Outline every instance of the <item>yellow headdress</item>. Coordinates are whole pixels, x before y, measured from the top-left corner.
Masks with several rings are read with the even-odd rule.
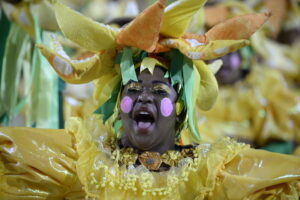
[[[52,50],[43,45],[38,45],[41,51],[62,79],[71,83],[83,83],[96,80],[97,88],[94,95],[102,107],[102,111],[109,108],[116,99],[118,86],[121,80],[125,84],[131,79],[136,80],[134,64],[141,63],[141,68],[153,69],[155,65],[161,64],[155,57],[166,55],[170,63],[166,66],[172,84],[178,83],[182,85],[183,91],[183,99],[187,110],[189,127],[196,141],[200,139],[195,126],[193,108],[196,103],[204,110],[211,108],[218,94],[218,87],[213,72],[202,60],[214,59],[236,50],[248,44],[248,39],[268,18],[269,14],[250,14],[234,18],[216,25],[203,36],[185,32],[194,13],[204,5],[205,0],[178,0],[165,8],[166,0],[159,0],[146,9],[124,28],[116,29],[104,24],[98,23],[78,13],[56,1],[52,2],[60,29],[66,37],[88,51],[94,52],[92,56],[83,60],[73,60],[68,57],[58,42],[56,42],[56,48]]]
[[[54,20],[53,12],[48,2],[47,1],[35,0],[23,0],[18,3],[14,4],[9,3],[5,2],[0,2],[1,5],[7,17],[12,21],[17,23],[26,32],[34,39],[35,37],[34,25],[33,14],[34,13],[36,17],[38,17],[38,21],[40,26],[44,29],[51,31],[56,31],[58,28],[58,26],[55,19]]]

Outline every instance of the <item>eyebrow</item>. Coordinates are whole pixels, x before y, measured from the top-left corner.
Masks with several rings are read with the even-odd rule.
[[[129,80],[127,84],[134,83],[142,83],[144,81],[140,80],[136,81],[133,80]]]
[[[167,85],[169,87],[171,86],[167,83],[163,81],[155,80],[151,82],[153,83],[151,84],[158,84],[158,83]]]

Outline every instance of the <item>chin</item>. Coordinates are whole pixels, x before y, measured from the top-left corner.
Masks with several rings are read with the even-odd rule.
[[[154,137],[142,135],[143,136],[134,138],[134,144],[136,145],[134,145],[137,149],[145,151],[151,150],[153,147],[154,146],[152,141],[150,140]]]

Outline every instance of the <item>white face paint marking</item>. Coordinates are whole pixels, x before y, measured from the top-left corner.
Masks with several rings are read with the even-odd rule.
[[[59,57],[57,56],[55,56],[53,62],[55,68],[62,74],[66,75],[70,75],[72,72],[73,71],[71,65]]]

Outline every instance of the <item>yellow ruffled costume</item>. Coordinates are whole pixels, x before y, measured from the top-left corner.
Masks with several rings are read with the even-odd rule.
[[[221,87],[217,101],[213,108],[208,111],[200,113],[200,124],[199,128],[204,140],[209,141],[213,141],[225,135],[239,140],[257,144],[257,145],[262,146],[271,141],[277,140],[290,141],[294,141],[298,123],[296,118],[299,112],[297,112],[297,104],[298,100],[296,95],[293,91],[289,89],[287,84],[280,72],[276,70],[255,65],[252,69],[251,73],[247,76],[245,80],[239,82],[232,86],[225,86]]]
[[[74,118],[68,122],[66,131],[60,130],[21,128],[2,128],[0,133],[0,170],[0,198],[4,200],[22,199],[83,199],[84,195],[90,199],[203,199],[298,199],[300,192],[300,186],[298,182],[300,175],[298,168],[300,160],[295,157],[272,153],[264,151],[251,149],[247,146],[225,138],[213,144],[200,143],[195,150],[199,158],[181,160],[178,167],[171,167],[170,171],[160,172],[151,172],[142,166],[118,166],[118,159],[112,159],[112,151],[105,144],[105,139],[109,138],[109,134],[99,130],[99,121],[91,119],[84,123],[79,119]]]
[[[251,39],[251,44],[255,52],[262,56],[264,60],[262,64],[252,63],[250,74],[245,79],[230,86],[220,86],[219,97],[212,110],[206,111],[200,111],[200,132],[205,141],[213,141],[225,135],[236,139],[242,141],[257,145],[260,147],[265,145],[271,141],[286,141],[291,142],[296,140],[299,111],[296,106],[299,104],[299,94],[292,89],[285,78],[298,77],[297,55],[299,55],[298,43],[293,44],[293,50],[287,46],[278,44],[271,40],[266,38],[266,31],[258,31]],[[244,3],[232,1],[225,1],[216,6],[208,7],[205,12],[207,18],[206,22],[210,27],[221,21],[233,16],[253,12],[253,10]],[[278,34],[285,10],[277,8],[285,8],[287,2],[283,0],[278,2],[272,1],[266,1],[264,6],[272,12],[272,16],[268,25],[273,34]]]

